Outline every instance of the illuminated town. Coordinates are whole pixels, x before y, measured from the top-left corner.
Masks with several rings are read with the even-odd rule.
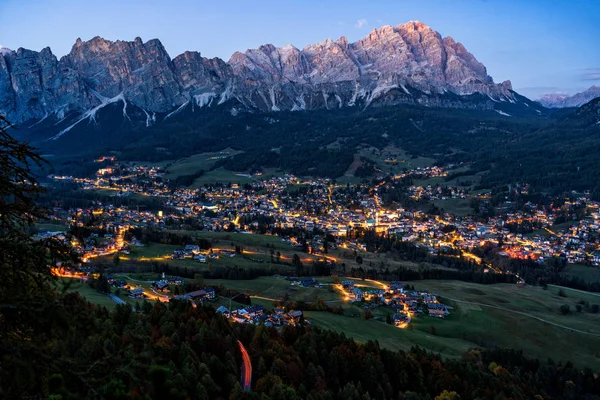
[[[445,168],[433,167],[411,170],[400,176],[389,177],[372,186],[336,184],[329,179],[302,179],[288,174],[263,180],[259,174],[250,184],[214,184],[195,189],[171,188],[160,167],[101,167],[94,178],[76,178],[68,176],[51,176],[53,180],[74,182],[84,191],[111,191],[115,197],[148,196],[160,199],[163,210],[150,211],[114,206],[107,202],[96,202],[94,207],[84,209],[56,210],[52,218],[65,223],[84,226],[83,220],[92,218],[96,226],[110,232],[100,247],[94,247],[91,242],[77,243],[83,260],[116,252],[124,247],[123,232],[135,226],[143,226],[155,229],[176,229],[192,218],[201,230],[273,234],[276,230],[315,231],[336,237],[336,247],[366,251],[365,244],[356,239],[356,232],[371,229],[381,235],[386,235],[427,248],[432,253],[457,252],[480,263],[481,258],[475,254],[477,249],[494,246],[500,256],[534,260],[541,263],[553,257],[561,257],[569,263],[586,263],[600,267],[600,247],[596,233],[600,227],[599,203],[591,200],[584,192],[572,201],[563,201],[560,206],[542,208],[528,201],[517,211],[511,211],[511,200],[501,204],[507,212],[496,212],[494,216],[458,216],[443,211],[433,215],[418,209],[406,209],[393,202],[384,202],[380,193],[395,186],[396,181],[406,178],[443,176],[447,174]],[[418,202],[424,201],[473,198],[481,204],[480,208],[489,207],[490,194],[471,194],[452,186],[410,186],[402,187],[406,195]],[[564,231],[553,231],[553,226],[559,215],[570,217],[570,226]],[[322,250],[315,241],[307,248],[311,254],[320,254]],[[268,220],[267,230],[259,231],[259,220]],[[583,210],[584,218],[576,219],[573,210]],[[530,227],[531,235],[519,232],[522,226]],[[298,243],[299,237],[286,237],[293,245]],[[526,191],[526,185],[513,189],[516,193]],[[172,256],[184,258],[183,252]]]
[[[114,165],[99,167],[94,177],[51,176],[52,180],[69,182],[84,192],[106,191],[112,199],[136,196],[152,197],[159,200],[160,209],[144,211],[137,207],[114,206],[110,201],[94,201],[91,208],[54,209],[51,219],[76,229],[96,229],[85,237],[70,236],[70,244],[84,264],[77,269],[54,269],[57,275],[85,279],[90,273],[97,277],[95,269],[89,262],[98,257],[114,256],[127,260],[132,249],[145,244],[128,232],[141,228],[156,231],[184,230],[192,222],[195,230],[209,232],[237,232],[249,234],[280,235],[282,241],[305,255],[298,262],[308,263],[318,260],[332,264],[341,261],[327,252],[328,247],[360,253],[378,251],[367,246],[360,233],[368,231],[425,249],[432,255],[443,254],[472,261],[487,273],[510,273],[482,256],[482,249],[494,249],[495,256],[539,262],[559,257],[569,263],[586,263],[600,267],[597,232],[600,227],[599,204],[590,200],[586,194],[578,195],[574,200],[562,201],[560,207],[539,207],[529,201],[515,211],[508,199],[497,207],[493,216],[460,216],[438,210],[426,212],[420,207],[405,208],[385,197],[390,190],[400,188],[404,196],[417,204],[446,199],[476,199],[481,209],[491,208],[489,193],[473,194],[459,187],[435,185],[417,186],[406,180],[440,178],[448,175],[447,168],[437,167],[416,168],[399,175],[385,177],[373,184],[338,184],[329,179],[306,179],[288,175],[266,178],[259,174],[252,176],[252,184],[214,184],[192,189],[176,187],[166,178],[164,168],[139,165]],[[367,313],[381,305],[393,310],[387,322],[399,328],[407,328],[417,313],[442,318],[449,315],[451,308],[443,304],[431,293],[413,290],[399,282],[357,281],[346,278],[334,283],[321,283],[309,277],[289,278],[291,286],[324,288],[332,286],[346,304],[357,304]],[[184,293],[180,278],[165,276],[160,281],[146,282],[108,277],[110,285],[125,291],[130,298],[167,302],[173,298],[198,303],[215,300],[215,288],[205,288]],[[233,307],[220,305],[217,311],[233,322],[280,326],[297,324],[303,318],[302,311],[279,307],[270,312],[260,305]],[[168,253],[150,257],[136,257],[139,262],[158,262],[188,260],[202,264],[226,257],[252,257],[257,252],[228,245],[207,248],[194,244],[187,244]],[[566,230],[553,231],[556,218],[572,218]],[[516,185],[513,191],[517,195],[527,191],[527,185]],[[276,259],[291,262],[290,254],[278,254]],[[95,160],[100,163],[117,161],[112,157]],[[116,302],[125,303],[117,295],[109,294]],[[530,227],[530,234],[523,233],[522,226]],[[574,210],[585,216],[576,220]],[[57,235],[52,232],[40,232],[41,235]],[[333,238],[333,243],[325,243],[326,237]],[[262,298],[276,303],[278,299]]]

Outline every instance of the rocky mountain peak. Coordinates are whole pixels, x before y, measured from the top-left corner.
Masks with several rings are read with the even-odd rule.
[[[510,80],[506,80],[501,83],[501,86],[507,90],[511,91],[513,90],[512,83]]]
[[[16,122],[72,111],[82,112],[103,105],[109,99],[117,99],[134,104],[147,112],[170,112],[192,101],[201,107],[234,99],[247,108],[273,111],[405,103],[445,106],[462,106],[460,102],[447,103],[439,97],[448,91],[460,95],[480,93],[498,102],[514,98],[510,82],[495,84],[484,67],[462,44],[440,34],[422,22],[410,21],[393,27],[389,25],[374,29],[364,38],[351,44],[344,35],[336,40],[329,39],[307,46],[301,50],[291,45],[280,47],[269,44],[233,54],[227,63],[217,58],[206,59],[199,52],[188,51],[172,59],[158,39],[144,41],[138,36],[132,41],[111,41],[98,36],[86,41],[77,39],[70,53],[58,60],[47,48],[38,53],[20,48],[16,53],[4,51],[0,57],[0,110]],[[485,107],[493,107],[491,100]]]
[[[431,28],[426,24],[416,20],[412,20],[414,21],[409,21],[405,23],[401,24],[400,24],[396,27],[399,29],[404,29],[408,31],[433,31],[433,29]]]
[[[543,105],[550,108],[579,107],[587,103],[596,98],[600,97],[600,87],[593,85],[591,87],[584,91],[571,96],[564,94],[549,94],[543,95],[540,99],[536,100]]]
[[[343,48],[348,48],[348,40],[346,36],[342,36],[338,39],[334,42]]]

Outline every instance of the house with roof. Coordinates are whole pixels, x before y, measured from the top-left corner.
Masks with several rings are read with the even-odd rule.
[[[169,284],[178,285],[183,285],[184,283],[184,282],[183,278],[177,277],[168,277],[166,278],[169,282]]]
[[[188,251],[193,253],[194,254],[198,254],[200,253],[200,249],[198,245],[187,245],[184,247],[184,251]]]
[[[344,280],[340,282],[344,289],[346,290],[350,290],[354,289],[355,282],[352,280]]]
[[[169,290],[169,281],[165,280],[159,280],[159,281],[152,283],[152,287],[156,290],[162,292],[168,292]]]
[[[116,280],[116,279],[111,282],[111,284],[112,286],[118,288],[124,288],[127,286],[127,282],[125,280],[121,279]]]
[[[312,277],[301,277],[300,279],[299,277],[300,285],[303,287],[318,287],[321,285],[320,284],[317,280]]]
[[[355,287],[352,292],[354,295],[354,301],[362,301],[364,297],[364,293],[363,290],[357,287]]]
[[[144,291],[143,288],[139,287],[138,288],[134,288],[130,290],[128,296],[131,298],[142,298],[143,296]]]
[[[449,315],[449,312],[444,304],[438,303],[428,303],[427,306],[429,315],[432,316],[436,317],[443,318],[448,315]]]
[[[185,257],[185,253],[183,249],[175,249],[177,250],[173,250],[173,254],[171,255],[171,259],[175,260],[178,259],[182,259]]]
[[[292,320],[297,322],[298,321],[302,318],[303,314],[304,313],[300,310],[296,310],[298,311],[291,311],[287,314]]]
[[[404,292],[404,287],[402,283],[398,281],[394,281],[390,283],[389,290],[394,293],[396,294],[400,294]]]
[[[400,313],[396,313],[393,317],[393,321],[395,326],[400,327],[406,327],[407,324],[411,321],[410,317],[406,314]]]
[[[227,316],[231,313],[230,312],[226,307],[222,306],[218,307],[220,308],[217,308],[216,312],[222,314],[226,314]]]
[[[185,294],[181,295],[179,295],[173,296],[170,300],[170,301],[173,300],[190,301],[191,299],[189,295]]]
[[[202,290],[198,290],[187,293],[188,296],[193,300],[202,300],[207,296],[207,292],[206,291],[201,289]]]
[[[208,299],[211,300],[215,299],[216,295],[216,293],[215,289],[211,287],[210,287],[205,288],[205,289],[207,296]]]
[[[250,317],[261,315],[264,313],[264,306],[260,305],[256,305],[252,306],[248,306],[244,308],[248,315],[252,316]]]

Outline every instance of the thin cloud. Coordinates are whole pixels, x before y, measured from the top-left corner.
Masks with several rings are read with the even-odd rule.
[[[583,68],[582,71],[586,71],[581,75],[581,79],[587,81],[593,81],[600,80],[600,68],[594,67],[589,67],[587,68]]]
[[[584,80],[600,80],[600,71],[599,73],[594,73],[586,74],[581,78]]]
[[[355,27],[360,29],[361,28],[368,26],[368,21],[365,19],[363,18],[356,21]]]

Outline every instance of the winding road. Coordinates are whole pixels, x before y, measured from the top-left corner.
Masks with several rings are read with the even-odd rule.
[[[245,391],[249,391],[251,387],[252,366],[251,363],[250,358],[246,349],[242,343],[238,339],[238,345],[240,349],[242,355],[243,361],[242,369],[241,382],[242,386]]]
[[[282,299],[278,299],[261,296],[255,295],[251,295],[248,297],[263,300],[275,302],[280,302],[281,300]],[[330,303],[343,302],[346,300],[340,299],[336,299],[332,300],[327,300],[323,302],[325,303]],[[314,303],[314,301],[305,301],[305,303],[309,304]]]

